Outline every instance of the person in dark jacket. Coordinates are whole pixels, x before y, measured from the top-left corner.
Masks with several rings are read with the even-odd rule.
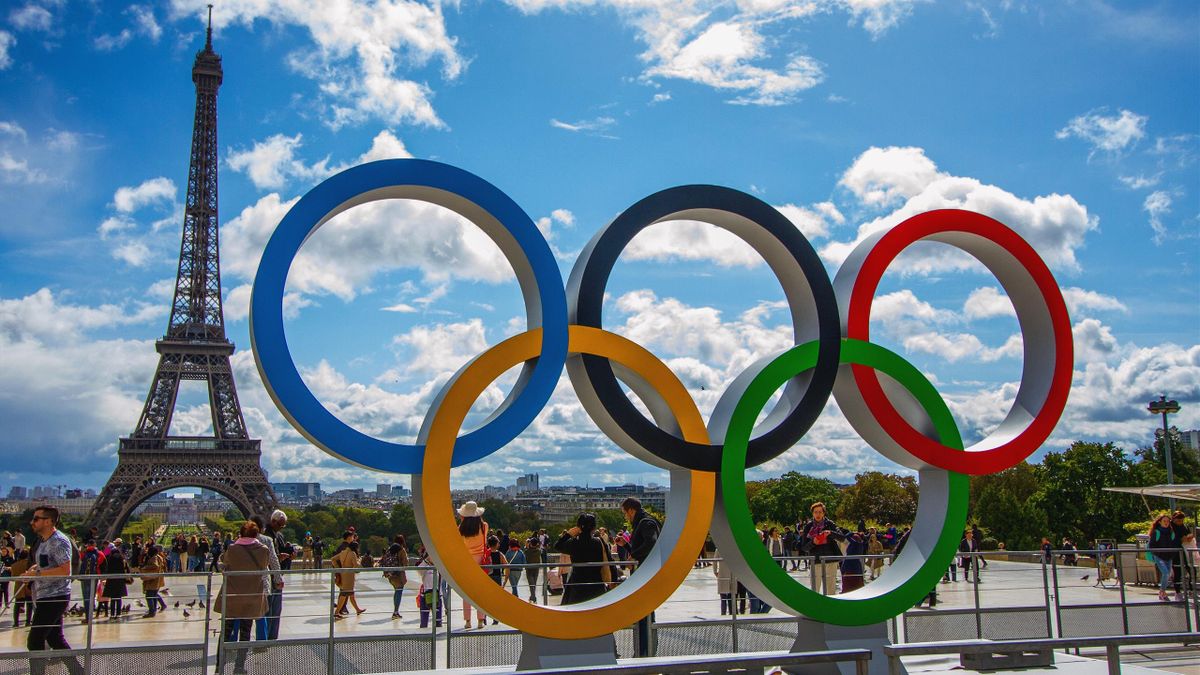
[[[1183,564],[1185,558],[1184,541],[1192,533],[1185,523],[1185,514],[1181,511],[1175,511],[1172,515],[1171,527],[1175,535],[1174,544],[1179,550],[1175,554],[1172,561],[1174,596],[1174,600],[1178,602],[1183,600],[1182,592],[1184,575],[1191,574],[1191,567]]]
[[[571,571],[564,583],[564,590],[561,605],[577,604],[597,597],[607,590],[601,574],[606,567],[599,565],[580,565],[586,563],[601,563],[606,561],[603,542],[595,536],[596,518],[594,514],[584,513],[578,517],[576,526],[562,532],[555,546],[556,550],[571,557]]]
[[[826,506],[821,502],[816,502],[809,508],[813,518],[801,526],[800,535],[800,547],[803,554],[814,557],[813,591],[830,595],[836,594],[837,574],[839,564],[836,559],[843,555],[837,541],[846,541],[847,533],[826,517]]]
[[[108,577],[104,583],[104,596],[109,599],[109,619],[113,621],[118,620],[123,612],[123,599],[128,595],[127,580],[131,570],[121,548],[115,546],[110,554],[106,557],[103,569],[103,573],[107,575],[120,575],[113,577]]]
[[[630,525],[629,547],[631,557],[639,564],[643,563],[656,543],[661,529],[661,524],[643,510],[640,500],[629,496],[622,503],[621,509]],[[649,626],[654,616],[652,611],[650,616],[639,620],[636,630],[638,657],[649,657]]]
[[[963,539],[961,540],[958,548],[959,552],[965,554],[960,557],[960,561],[963,571],[963,580],[969,582],[970,580],[970,573],[972,569],[975,556],[971,554],[979,553],[979,543],[974,537],[974,532],[970,529],[965,530]],[[975,581],[979,584],[978,572]]]
[[[847,549],[845,553],[847,557],[840,562],[840,568],[842,576],[842,594],[863,587],[864,567],[863,557],[867,552],[867,544],[862,532],[851,533],[848,539]]]
[[[640,500],[631,497],[624,500],[622,504],[622,510],[631,527],[630,534],[630,554],[639,564],[644,562],[657,541],[662,526],[658,521],[643,510]]]

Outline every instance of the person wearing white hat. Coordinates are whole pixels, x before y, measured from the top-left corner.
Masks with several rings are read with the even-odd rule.
[[[489,529],[488,525],[482,517],[486,509],[479,507],[475,501],[467,501],[456,511],[461,518],[459,526],[459,531],[470,554],[482,565],[491,563],[490,549],[487,542]],[[464,629],[471,629],[471,622],[472,606],[467,599],[463,598]],[[487,618],[480,609],[476,607],[477,621],[477,628],[484,628]]]

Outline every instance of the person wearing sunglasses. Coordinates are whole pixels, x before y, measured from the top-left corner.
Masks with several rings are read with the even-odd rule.
[[[41,541],[36,551],[36,560],[22,576],[32,578],[34,610],[27,641],[29,652],[42,651],[48,647],[58,650],[67,650],[71,648],[63,633],[63,620],[70,598],[70,579],[73,551],[71,543],[67,536],[56,528],[59,515],[58,510],[50,505],[35,508],[30,527]],[[30,672],[34,675],[44,675],[48,658],[30,658]],[[74,656],[61,659],[72,675],[82,675],[85,671]]]

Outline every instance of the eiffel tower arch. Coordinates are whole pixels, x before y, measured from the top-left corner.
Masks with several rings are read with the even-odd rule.
[[[85,531],[92,528],[109,539],[116,537],[136,507],[156,493],[179,487],[192,486],[210,489],[230,499],[246,515],[267,513],[276,507],[276,497],[260,464],[260,441],[249,438],[234,381],[230,358],[235,348],[225,335],[219,267],[217,105],[217,91],[223,79],[221,57],[212,50],[211,10],[205,48],[197,53],[191,75],[197,92],[181,246],[176,285],[166,335],[155,343],[160,359],[141,416],[132,434],[119,440],[118,464],[85,521]],[[214,435],[199,437],[169,436],[169,432],[181,380],[206,381]]]

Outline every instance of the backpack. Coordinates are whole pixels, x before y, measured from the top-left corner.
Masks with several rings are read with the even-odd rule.
[[[81,574],[91,575],[99,573],[98,567],[99,557],[99,553],[94,547],[84,552],[80,570]]]

